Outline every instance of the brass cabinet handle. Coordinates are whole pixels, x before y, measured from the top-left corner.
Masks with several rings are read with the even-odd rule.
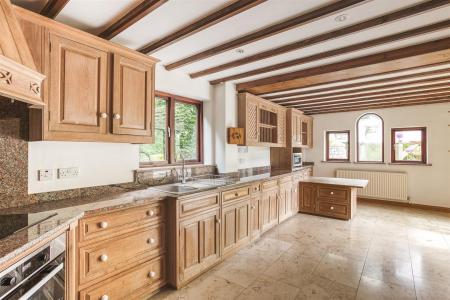
[[[332,210],[334,210],[334,207],[332,206],[329,208]]]
[[[121,119],[121,118],[120,114],[114,114],[113,117],[116,121],[117,120]]]
[[[150,271],[148,275],[150,278],[155,278],[156,274],[156,272],[152,271]]]
[[[147,215],[150,216],[154,216],[155,212],[153,210],[149,210],[148,212],[147,210]]]
[[[108,118],[108,114],[104,112],[102,112],[101,114],[100,112],[100,117],[103,119],[107,119]]]
[[[109,300],[109,296],[105,294],[106,295],[102,295],[100,299],[101,300]]]
[[[154,244],[156,240],[153,238],[149,238],[147,242],[149,243],[147,244]]]
[[[330,192],[331,195],[334,195],[334,192]]]

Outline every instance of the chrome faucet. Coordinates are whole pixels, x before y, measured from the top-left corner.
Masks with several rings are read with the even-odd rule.
[[[180,153],[180,156],[182,160],[182,170],[181,179],[181,183],[184,184],[186,183],[186,179],[185,164],[185,160],[183,154]]]

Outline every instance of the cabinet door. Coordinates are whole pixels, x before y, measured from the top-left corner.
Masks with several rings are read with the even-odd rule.
[[[123,134],[153,137],[153,123],[154,95],[154,69],[153,65],[146,64],[137,60],[131,59],[115,53],[114,58],[114,62],[113,113],[113,134]]]
[[[221,259],[220,250],[220,225],[219,221],[220,215],[219,209],[215,211],[188,219],[180,222],[179,229],[179,278],[182,283],[200,274],[213,265]]]
[[[235,205],[223,208],[222,213],[223,226],[222,229],[222,236],[223,254],[225,255],[232,251],[236,250],[244,244],[248,242],[250,238],[250,201],[246,200]]]
[[[277,119],[277,144],[282,147],[286,145],[286,109],[284,108],[280,108],[279,110],[278,108]]]
[[[251,200],[251,207],[250,233],[251,239],[252,241],[258,238],[259,238],[261,229],[261,194],[256,194],[258,195],[253,196]]]
[[[50,32],[50,52],[48,64],[50,69],[49,83],[50,87],[49,92],[49,130],[54,131],[107,134],[107,99],[108,79],[107,70],[108,56],[107,52],[100,49],[67,39]]]
[[[278,189],[273,189],[264,191],[261,201],[261,206],[262,212],[261,216],[262,228],[262,232],[264,232],[276,225],[278,222]]]
[[[292,215],[292,184],[293,183],[289,182],[288,183],[284,183],[280,185],[279,200],[279,220],[280,222],[286,219]]]
[[[259,120],[259,112],[258,101],[254,99],[250,98],[247,98],[246,103],[246,143],[258,143],[259,141],[259,128],[258,124]]]
[[[299,190],[298,192],[299,183],[298,181],[294,181],[292,187],[291,191],[292,191],[291,207],[291,211],[292,215],[294,215],[298,213],[299,209]]]
[[[299,210],[303,212],[308,212],[312,213],[315,211],[316,201],[316,193],[314,184],[305,183],[301,183],[303,184],[300,184],[300,205]]]

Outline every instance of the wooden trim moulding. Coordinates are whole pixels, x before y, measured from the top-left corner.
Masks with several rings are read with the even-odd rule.
[[[338,79],[352,79],[366,75],[374,75],[391,71],[398,71],[404,68],[408,68],[433,64],[450,61],[450,38],[444,38],[442,39],[380,53],[370,55],[331,64],[269,77],[238,84],[237,91],[246,91],[252,93],[266,93],[282,91],[286,89],[299,88],[307,85],[319,83],[326,83]]]
[[[358,202],[375,204],[382,205],[390,205],[395,206],[406,207],[416,209],[436,211],[447,213],[450,213],[450,208],[437,206],[426,205],[407,202],[401,202],[390,200],[375,199],[359,197],[357,198]]]
[[[99,37],[109,40],[122,32],[146,16],[150,13],[155,10],[168,1],[169,0],[144,0],[127,12],[102,32],[99,35]]]
[[[270,26],[234,39],[230,41],[208,49],[169,64],[165,66],[167,70],[172,70],[183,66],[221,53],[228,50],[261,40],[299,26],[338,12],[342,10],[347,9],[352,6],[365,2],[365,0],[341,0],[319,8],[315,10],[299,15],[293,17]]]
[[[342,55],[391,43],[422,35],[439,30],[446,29],[450,26],[450,20],[446,20],[441,22],[436,23],[426,26],[417,28],[399,33],[347,46],[323,52],[317,53],[312,55],[275,64],[241,73],[236,74],[213,80],[209,83],[216,84],[227,81],[248,77],[265,73],[304,64]],[[192,79],[200,76],[192,76],[198,74],[199,72],[191,74]],[[205,74],[214,73],[213,71]],[[220,71],[219,68],[216,72]]]
[[[40,14],[47,17],[52,19],[56,17],[60,12],[67,4],[70,0],[48,0],[47,2],[41,11]]]
[[[262,3],[266,2],[268,0],[237,0],[239,1],[234,1],[226,6],[219,9],[200,19],[196,20],[192,23],[170,34],[155,41],[149,43],[140,48],[138,51],[147,54],[168,46],[178,41],[212,26]]]

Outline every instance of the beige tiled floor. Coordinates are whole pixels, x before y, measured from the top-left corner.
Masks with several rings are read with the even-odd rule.
[[[441,213],[391,206],[367,204],[360,204],[355,218],[349,222],[308,215],[298,214],[264,235],[260,240],[244,249],[179,291],[166,290],[156,295],[153,299],[183,299],[190,300],[209,299],[363,299],[450,299],[450,214]]]

